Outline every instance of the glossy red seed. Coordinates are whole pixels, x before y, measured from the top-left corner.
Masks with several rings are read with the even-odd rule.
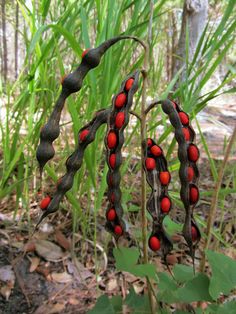
[[[156,145],[153,145],[150,150],[151,152],[154,156],[158,156],[162,155],[162,151],[160,147]]]
[[[117,143],[117,137],[115,133],[116,132],[110,131],[107,138],[107,144],[109,149],[115,148],[115,147]]]
[[[147,141],[148,148],[149,147],[153,145],[153,143],[152,139],[148,138]]]
[[[196,162],[198,160],[199,156],[199,151],[196,145],[192,144],[190,144],[188,148],[188,157],[190,161]]]
[[[112,221],[114,221],[116,217],[116,212],[114,208],[111,208],[107,213],[107,220]]]
[[[170,173],[167,171],[162,171],[164,172],[160,172],[159,177],[159,179],[162,185],[168,185],[170,181]]]
[[[191,136],[189,128],[185,127],[183,127],[182,130],[184,136],[186,141],[190,141]]]
[[[199,191],[197,187],[195,186],[190,186],[189,192],[189,196],[190,204],[194,204],[198,201],[199,195]]]
[[[86,129],[82,131],[79,136],[80,141],[84,141],[86,137],[89,133],[89,131],[90,130]]]
[[[191,182],[193,180],[194,176],[195,172],[194,174],[194,169],[193,168],[189,166],[188,169],[187,176],[188,174],[188,181]]]
[[[49,196],[45,197],[45,198],[41,200],[40,204],[40,208],[43,210],[45,210],[48,206],[51,201],[51,198]]]
[[[192,241],[195,242],[196,241],[198,237],[198,233],[196,227],[194,226],[191,227],[191,231]]]
[[[163,197],[160,204],[162,212],[166,213],[169,212],[171,206],[171,202],[169,198],[167,197]]]
[[[115,122],[115,126],[119,129],[122,127],[125,121],[125,114],[124,112],[120,112],[116,115]]]
[[[146,158],[145,163],[147,171],[148,170],[153,170],[156,166],[156,164],[155,159],[151,158]]]
[[[116,225],[114,229],[115,234],[118,235],[122,235],[123,231],[121,226],[117,225]]]
[[[115,154],[111,154],[109,158],[109,163],[112,169],[113,168],[114,169],[115,168],[116,160],[116,155]]]
[[[121,93],[116,97],[115,104],[116,108],[121,108],[125,105],[126,101],[126,95],[125,93]]]
[[[90,49],[89,48],[85,50],[82,52],[82,58],[85,56]]]
[[[185,112],[181,111],[178,113],[178,114],[182,124],[186,126],[187,125],[189,124],[189,118],[187,114]]]
[[[151,250],[155,251],[159,250],[161,246],[160,241],[157,237],[153,236],[151,238],[150,236],[149,242],[149,246]]]
[[[127,80],[125,86],[126,91],[129,91],[131,88],[134,82],[134,80],[135,79],[131,78]]]

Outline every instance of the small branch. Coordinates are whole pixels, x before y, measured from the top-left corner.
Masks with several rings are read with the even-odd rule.
[[[226,149],[225,155],[219,173],[218,179],[216,183],[214,193],[212,199],[211,206],[208,218],[207,225],[206,238],[204,247],[203,252],[202,260],[200,266],[200,272],[204,272],[206,259],[205,252],[208,248],[210,243],[211,237],[211,232],[215,216],[216,216],[216,210],[218,199],[219,191],[221,187],[222,182],[225,169],[227,162],[229,158],[231,149],[236,139],[236,125],[235,127],[229,143]]]
[[[157,105],[161,104],[163,102],[160,100],[153,100],[149,105],[145,111],[145,115],[147,115],[151,109],[152,109]]]
[[[141,118],[139,114],[131,110],[128,112],[133,115],[141,122]]]

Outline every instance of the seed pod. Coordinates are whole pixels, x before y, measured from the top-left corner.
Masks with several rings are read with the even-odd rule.
[[[189,128],[185,127],[183,127],[182,130],[184,136],[186,141],[190,141],[191,136],[190,133]]]

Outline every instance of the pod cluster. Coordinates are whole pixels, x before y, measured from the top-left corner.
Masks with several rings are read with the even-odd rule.
[[[121,203],[121,197],[120,182],[121,178],[119,170],[122,160],[121,150],[124,142],[124,131],[129,121],[129,111],[132,105],[134,93],[137,91],[138,87],[139,72],[137,71],[126,78],[121,85],[121,88],[117,95],[113,96],[112,108],[109,117],[107,126],[107,133],[105,139],[105,144],[107,151],[107,163],[109,168],[107,176],[108,192],[108,207],[106,213],[106,229],[113,234],[113,236],[117,239],[125,232],[125,222],[122,220],[123,210]]]
[[[189,116],[185,112],[181,110],[180,106],[174,102],[167,100],[160,102],[163,110],[169,117],[171,123],[175,130],[175,137],[178,143],[178,157],[180,161],[180,165],[179,174],[181,186],[180,193],[181,199],[184,205],[185,211],[185,221],[183,229],[183,235],[187,243],[190,250],[190,256],[194,257],[195,248],[201,237],[199,229],[193,217],[193,210],[199,199],[199,190],[197,185],[199,176],[199,172],[196,163],[199,158],[199,150],[194,142],[195,138],[195,133],[190,123]]]
[[[55,151],[53,145],[54,140],[59,137],[60,131],[59,125],[61,114],[63,108],[67,97],[71,94],[77,92],[81,89],[83,81],[88,72],[92,69],[98,66],[103,55],[110,47],[119,41],[125,39],[130,39],[130,36],[120,36],[108,40],[101,44],[99,47],[85,50],[82,55],[82,60],[80,65],[75,71],[64,77],[61,81],[62,86],[62,90],[60,95],[49,118],[47,123],[43,126],[40,132],[40,143],[37,149],[36,156],[39,163],[40,169],[41,174],[45,165],[49,160],[53,158]]]
[[[40,206],[44,211],[42,215],[38,224],[46,217],[50,214],[56,212],[59,208],[60,203],[62,199],[66,192],[72,188],[75,174],[81,167],[83,159],[85,149],[90,143],[94,141],[96,133],[99,128],[102,124],[107,123],[108,117],[110,113],[110,108],[108,109],[103,109],[97,112],[92,120],[86,125],[80,129],[78,136],[78,146],[76,150],[70,155],[66,162],[66,167],[67,171],[65,175],[58,180],[55,193],[53,195],[52,199],[48,196],[41,201]]]
[[[149,198],[147,202],[147,209],[152,217],[153,221],[152,232],[148,242],[150,249],[154,251],[162,250],[164,257],[172,250],[173,246],[171,241],[169,237],[165,231],[163,225],[163,221],[164,217],[168,214],[171,209],[171,201],[170,197],[168,193],[168,186],[171,180],[171,176],[168,170],[167,162],[162,149],[159,145],[157,145],[153,139],[149,138],[142,143],[144,154],[145,154],[144,159],[145,162],[143,166],[146,173],[147,181],[152,190]]]

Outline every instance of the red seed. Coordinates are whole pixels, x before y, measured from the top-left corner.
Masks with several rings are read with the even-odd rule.
[[[111,154],[109,158],[109,163],[112,169],[116,168],[115,167],[116,161],[116,155],[115,154]]]
[[[147,141],[148,148],[149,147],[153,145],[153,143],[152,139],[148,138]]]
[[[182,124],[184,125],[188,125],[189,123],[189,118],[187,114],[185,112],[181,111],[177,114],[179,114],[179,118],[180,118]]]
[[[188,170],[187,174],[189,183],[190,182],[193,180],[195,173],[194,174],[194,169],[193,168],[189,166],[187,172]]]
[[[198,233],[196,227],[194,226],[191,227],[191,231],[192,241],[195,242],[196,241],[198,237]]]
[[[173,105],[173,106],[176,110],[177,107],[177,104],[173,101],[171,101]]]
[[[122,235],[123,231],[121,226],[117,225],[116,225],[114,229],[115,234],[120,235]]]
[[[111,202],[114,203],[115,201],[115,195],[113,191],[110,197]]]
[[[162,171],[164,172],[160,172],[159,177],[159,179],[162,185],[168,185],[170,181],[170,173],[167,171]]]
[[[153,145],[150,150],[153,155],[156,156],[160,156],[162,153],[162,151],[160,147],[156,145]]]
[[[183,127],[182,130],[184,137],[186,141],[190,141],[190,139],[191,137],[189,128],[185,127]]]
[[[167,213],[169,212],[171,206],[171,202],[169,198],[167,197],[163,197],[160,204],[162,212]]]
[[[189,192],[189,196],[190,204],[194,204],[198,201],[199,195],[199,191],[197,187],[193,185],[191,186],[190,187]]]
[[[146,169],[149,170],[153,170],[156,166],[156,164],[155,159],[151,158],[146,158],[145,165],[146,165]]]
[[[150,236],[149,242],[149,246],[151,250],[155,251],[159,250],[161,245],[160,246],[160,241],[157,237],[153,236],[151,238]]]
[[[199,151],[196,145],[192,144],[190,144],[188,148],[188,157],[190,161],[196,162],[198,160],[199,156]]]
[[[107,220],[112,221],[114,221],[116,217],[116,212],[114,208],[111,208],[107,213]]]
[[[118,108],[120,108],[124,106],[126,102],[126,94],[124,93],[120,93],[116,98],[115,102],[115,106]]]
[[[82,52],[82,58],[85,56],[90,49],[89,48],[85,50]]]
[[[45,198],[41,200],[40,204],[40,208],[43,210],[45,210],[48,206],[51,201],[51,198],[49,196],[45,197]]]
[[[131,88],[134,82],[134,80],[135,79],[131,78],[127,80],[125,86],[126,91],[129,91]]]
[[[122,127],[125,121],[125,114],[124,112],[120,112],[116,115],[115,122],[115,126],[119,129]]]
[[[79,137],[80,141],[82,141],[83,142],[89,133],[89,130],[88,129],[84,129],[80,134]]]
[[[115,147],[117,143],[117,137],[115,133],[116,132],[110,131],[107,138],[107,144],[109,149],[111,149]]]

